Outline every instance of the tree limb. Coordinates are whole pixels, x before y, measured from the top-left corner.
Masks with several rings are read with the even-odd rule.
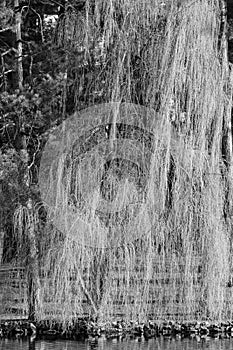
[[[0,29],[0,33],[2,33],[8,31],[14,31],[14,28],[10,26],[11,27],[7,27],[3,29]]]

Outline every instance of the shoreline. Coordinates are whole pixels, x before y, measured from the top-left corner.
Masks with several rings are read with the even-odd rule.
[[[182,322],[172,321],[158,321],[150,320],[144,323],[139,323],[135,321],[126,322],[122,320],[105,324],[96,322],[89,319],[80,318],[75,322],[64,330],[61,323],[55,322],[51,325],[51,321],[46,320],[46,321],[35,322],[28,320],[16,320],[0,321],[0,338],[8,338],[31,337],[36,339],[45,338],[53,339],[80,340],[91,338],[96,338],[105,337],[106,339],[121,338],[142,338],[146,339],[156,338],[162,336],[167,336],[172,337],[176,336],[185,337],[196,336],[203,337],[226,338],[233,337],[233,322],[216,322],[212,323],[207,321]]]

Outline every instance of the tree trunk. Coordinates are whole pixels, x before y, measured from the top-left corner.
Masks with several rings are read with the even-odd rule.
[[[223,78],[225,85],[226,97],[229,98],[229,109],[225,113],[224,123],[223,138],[223,147],[224,159],[226,163],[228,169],[230,173],[229,174],[230,176],[233,175],[232,166],[233,168],[233,161],[232,138],[232,124],[231,117],[232,95],[232,83],[230,75],[228,56],[228,41],[227,34],[228,30],[227,15],[227,4],[226,0],[220,0],[221,8],[221,21],[220,46],[222,62],[222,70]]]
[[[27,140],[25,136],[22,140],[22,144],[21,155],[24,160],[25,164],[22,175],[23,175],[22,181],[28,194],[26,205],[26,210],[27,216],[24,224],[25,226],[26,237],[28,246],[28,251],[26,259],[26,266],[28,286],[28,296],[29,318],[30,320],[34,320],[37,306],[39,305],[40,301],[40,278],[39,271],[38,248],[37,239],[38,227],[37,214],[36,214],[34,201],[31,195],[31,191],[30,186],[31,186],[29,170],[28,162],[29,158],[27,147]]]
[[[0,207],[0,265],[1,265],[3,258],[4,241],[5,235],[5,226],[4,213],[4,209]],[[2,186],[0,182],[0,196],[2,196]]]
[[[22,41],[21,32],[21,26],[22,22],[21,13],[19,5],[19,0],[14,0],[15,18],[15,30],[16,34],[17,50],[17,60],[18,80],[18,86],[21,91],[23,88],[23,61],[22,63],[23,53]]]
[[[36,238],[36,231],[35,215],[34,211],[33,202],[30,197],[27,202],[28,219],[27,234],[29,243],[29,247],[30,251],[28,259],[28,283],[29,305],[29,319],[33,321],[35,317],[36,307],[40,302],[40,286],[39,269],[38,256]]]
[[[227,178],[226,182],[224,214],[227,226],[228,226],[230,231],[232,230],[233,204],[233,156],[232,133],[232,107],[233,85],[233,71],[230,71],[229,65],[228,52],[228,33],[227,10],[227,0],[220,0],[221,12],[220,42],[220,49],[222,62],[222,73],[223,79],[225,86],[226,99],[228,99],[228,106],[225,111],[223,123],[222,153],[223,158],[227,171]],[[232,241],[230,245],[232,246]]]

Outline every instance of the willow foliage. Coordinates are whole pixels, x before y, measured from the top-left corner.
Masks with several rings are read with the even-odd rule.
[[[90,106],[99,102],[133,102],[155,110],[159,123],[159,133],[155,130],[156,137],[151,162],[146,203],[147,207],[147,224],[140,228],[137,241],[106,249],[88,247],[48,226],[41,242],[42,268],[43,274],[37,318],[61,318],[65,325],[73,321],[76,316],[87,312],[107,321],[123,308],[124,318],[146,319],[151,312],[155,317],[192,318],[226,319],[232,316],[228,303],[231,298],[225,287],[229,278],[231,230],[230,220],[231,202],[229,167],[226,158],[223,139],[231,110],[231,87],[226,74],[221,45],[221,15],[219,0],[180,1],[176,0],[98,0],[94,2],[86,0],[85,12],[80,14],[70,5],[58,24],[56,41],[68,51],[71,47],[78,52],[71,71],[75,81],[76,106],[81,105],[80,92],[86,80],[85,103]],[[61,193],[59,183],[57,189],[57,204],[61,198],[64,206],[68,205],[67,193]],[[94,67],[91,75],[85,68],[91,61]]]

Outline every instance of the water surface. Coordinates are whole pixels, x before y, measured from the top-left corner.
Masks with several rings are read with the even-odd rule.
[[[206,350],[208,349],[213,350],[233,350],[233,338],[226,339],[200,338],[201,337],[179,339],[181,338],[172,338],[160,337],[146,341],[145,339],[123,340],[111,339],[113,340],[107,340],[104,338],[100,338],[97,340],[75,341],[61,340],[36,340],[30,341],[30,339],[0,339],[0,350],[95,350],[157,350],[195,350],[199,349]]]

